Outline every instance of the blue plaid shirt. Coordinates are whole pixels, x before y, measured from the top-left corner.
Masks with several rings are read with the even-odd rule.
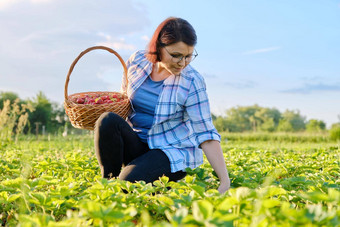
[[[195,168],[203,163],[203,156],[200,144],[208,140],[215,140],[220,141],[220,136],[214,126],[212,121],[208,98],[206,91],[206,86],[203,78],[192,66],[188,65],[182,70],[180,75],[171,75],[164,81],[163,88],[156,105],[155,112],[154,121],[150,130],[149,130],[147,139],[150,149],[161,149],[168,156],[172,172],[183,170],[188,167]],[[121,92],[125,93],[130,97],[151,73],[153,65],[145,56],[146,51],[136,51],[127,62],[128,74],[128,86],[126,86],[125,77],[122,81]],[[130,118],[135,114],[133,109]]]

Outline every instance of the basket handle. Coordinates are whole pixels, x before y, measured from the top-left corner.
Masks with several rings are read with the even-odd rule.
[[[64,94],[65,96],[65,100],[67,100],[68,96],[68,86],[70,78],[70,76],[76,64],[82,56],[91,51],[97,49],[102,49],[107,51],[115,55],[120,61],[124,69],[124,74],[126,82],[126,86],[128,84],[127,75],[127,69],[126,65],[124,61],[118,53],[110,48],[103,46],[93,46],[81,52],[78,57],[74,60],[69,69],[65,84]]]

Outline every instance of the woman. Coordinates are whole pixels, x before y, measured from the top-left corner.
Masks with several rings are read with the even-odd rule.
[[[223,193],[229,189],[230,182],[220,143],[220,136],[213,125],[209,105],[204,79],[189,63],[198,55],[194,48],[197,41],[195,30],[186,20],[171,17],[162,22],[155,31],[148,47],[148,51],[138,51],[131,56],[127,63],[128,73],[128,85],[123,78],[121,91],[127,94],[131,101],[133,109],[127,121],[113,113],[103,113],[96,123],[95,136],[95,146],[97,158],[102,172],[102,176],[106,178],[115,177],[132,182],[140,180],[147,182],[153,182],[163,175],[168,176],[170,181],[177,181],[185,176],[185,168],[195,168],[203,163],[202,149],[220,180],[219,192]]]

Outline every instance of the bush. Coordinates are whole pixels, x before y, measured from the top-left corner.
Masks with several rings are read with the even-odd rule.
[[[331,128],[329,132],[330,134],[330,138],[333,140],[340,140],[340,126],[338,125],[336,126]]]

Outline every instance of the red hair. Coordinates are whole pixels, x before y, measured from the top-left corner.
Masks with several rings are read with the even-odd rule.
[[[148,51],[146,55],[147,58],[150,62],[155,63],[161,61],[160,54],[160,50],[161,48],[181,41],[185,43],[190,46],[194,46],[197,42],[197,38],[196,33],[194,29],[186,20],[179,18],[173,17],[169,17],[160,24],[156,29],[148,45]]]

